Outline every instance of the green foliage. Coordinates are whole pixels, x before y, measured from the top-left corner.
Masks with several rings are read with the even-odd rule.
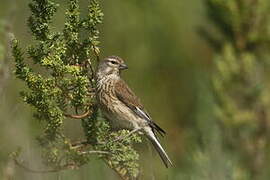
[[[270,42],[269,35],[269,12],[270,8],[267,0],[253,1],[255,0],[235,0],[231,1],[223,0],[206,0],[206,4],[208,9],[208,14],[211,21],[216,25],[215,27],[222,33],[223,37],[222,39],[218,40],[217,44],[221,47],[224,41],[230,41],[235,48],[239,50],[252,50],[252,51],[256,48],[268,47]]]
[[[116,133],[111,133],[109,137],[105,135],[109,133],[109,131],[108,126],[104,125],[102,126],[107,129],[103,131],[107,132],[108,133],[104,134],[104,132],[99,133],[97,137],[100,142],[106,142],[104,143],[100,143],[95,147],[98,149],[104,150],[105,151],[112,152],[112,155],[108,156],[106,155],[102,155],[107,161],[108,165],[112,168],[117,170],[120,175],[120,176],[124,177],[128,179],[128,177],[137,177],[139,172],[139,167],[137,163],[136,163],[139,157],[136,151],[131,146],[133,142],[141,142],[140,138],[134,134],[133,134],[128,138],[124,138],[122,141],[118,140],[119,137],[126,137],[129,133],[130,132],[126,130],[122,130]]]
[[[28,25],[30,28],[34,36],[37,40],[43,40],[43,41],[51,38],[50,35],[50,28],[49,24],[51,23],[52,19],[53,16],[56,11],[56,9],[57,5],[53,2],[48,0],[45,0],[41,2],[38,0],[33,0],[29,5],[30,9],[32,13],[28,20]]]
[[[93,66],[95,58],[98,60],[99,31],[97,26],[102,22],[103,14],[97,1],[91,0],[86,17],[81,17],[78,0],[71,0],[66,11],[66,19],[63,31],[55,31],[51,25],[53,17],[59,5],[50,0],[33,0],[29,6],[31,10],[31,15],[28,21],[28,25],[35,39],[34,44],[28,46],[26,53],[19,46],[18,40],[13,40],[13,54],[16,66],[15,73],[18,78],[25,82],[29,90],[23,90],[21,94],[23,101],[35,108],[35,118],[44,124],[44,133],[37,139],[43,148],[43,157],[45,163],[56,170],[60,170],[68,168],[77,168],[89,162],[92,154],[100,154],[99,157],[101,158],[122,177],[126,179],[130,179],[138,176],[138,155],[132,147],[132,142],[140,142],[140,138],[136,135],[132,135],[122,141],[115,141],[116,137],[121,137],[127,134],[127,131],[111,132],[109,126],[105,121],[98,119],[98,109],[95,100],[94,95],[95,83]],[[81,119],[83,129],[84,129],[86,141],[77,144],[72,142],[63,132],[63,125],[68,118],[77,119]],[[33,61],[35,66],[39,67],[38,71],[26,63],[25,58],[25,54],[28,59]]]
[[[214,57],[215,65],[216,70],[213,75],[213,87],[216,103],[214,110],[219,126],[222,131],[221,136],[227,151],[239,157],[235,161],[239,164],[238,169],[233,169],[233,171],[240,171],[250,175],[250,179],[264,179],[267,174],[269,155],[269,114],[270,101],[267,73],[269,66],[268,60],[270,57],[269,51],[270,45],[270,14],[269,16],[270,2],[267,0],[256,1],[248,0],[236,0],[232,1],[218,0],[206,0],[210,17],[222,34],[222,38],[217,41],[220,48],[216,53]]]

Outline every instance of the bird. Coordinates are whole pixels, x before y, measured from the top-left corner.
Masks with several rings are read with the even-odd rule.
[[[163,136],[166,132],[154,122],[146,111],[140,100],[129,87],[126,82],[122,79],[120,75],[122,71],[128,68],[123,59],[117,56],[109,56],[100,61],[97,68],[96,75],[96,95],[99,107],[103,116],[109,121],[112,128],[117,130],[124,129],[130,130],[130,134],[138,131],[145,135],[151,142],[161,158],[163,162],[166,167],[172,166],[172,162],[158,140],[157,133]]]

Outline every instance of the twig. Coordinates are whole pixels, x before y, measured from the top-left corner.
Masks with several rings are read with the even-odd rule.
[[[72,143],[71,146],[73,147],[85,145],[89,145],[88,141],[77,141],[79,142]]]
[[[94,151],[84,151],[79,154],[109,154],[109,152],[107,151],[96,151],[92,150]]]
[[[89,88],[88,91],[89,94],[94,94],[96,92],[95,88]]]
[[[97,63],[101,62],[100,61],[99,53],[99,49],[94,45],[93,46],[93,50],[96,57]]]
[[[75,119],[82,119],[90,115],[91,111],[89,110],[83,114],[79,115],[63,114],[67,117],[69,117]]]
[[[93,81],[94,79],[95,73],[90,59],[86,59],[88,60],[86,61],[89,66],[90,72],[91,70],[91,75],[90,79],[91,89],[95,88],[94,87]]]

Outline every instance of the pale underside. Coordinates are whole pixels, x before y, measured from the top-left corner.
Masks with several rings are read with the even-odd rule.
[[[103,116],[109,121],[113,129],[127,129],[131,130],[140,128],[141,127],[147,126],[147,121],[136,114],[127,106],[117,98],[115,94],[115,90],[113,84],[118,79],[110,78],[102,78],[104,79],[100,79],[97,85],[97,96]],[[111,83],[112,83],[110,88],[109,88],[105,86]],[[106,104],[110,104],[109,106]]]

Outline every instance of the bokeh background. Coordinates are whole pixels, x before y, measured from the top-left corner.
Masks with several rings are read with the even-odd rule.
[[[140,98],[155,121],[167,131],[167,136],[162,139],[162,143],[173,161],[175,166],[166,170],[157,155],[148,148],[143,148],[146,144],[138,146],[141,156],[142,169],[145,174],[145,179],[163,179],[182,180],[211,179],[215,180],[230,179],[247,179],[248,175],[244,175],[237,171],[240,167],[234,164],[236,158],[229,153],[225,152],[222,145],[221,134],[214,117],[214,96],[211,90],[211,79],[214,67],[213,56],[213,49],[198,32],[202,28],[210,29],[212,33],[213,24],[207,19],[206,4],[201,0],[169,0],[116,0],[112,1],[101,1],[104,14],[104,23],[100,26],[101,36],[101,56],[117,55],[126,60],[130,69],[123,73],[124,78]],[[14,63],[10,53],[9,38],[11,31],[26,47],[32,40],[26,22],[30,12],[28,6],[29,0],[1,0],[0,11],[0,179],[36,180],[55,179],[63,180],[80,179],[117,179],[116,175],[104,164],[94,157],[92,162],[77,170],[70,170],[54,173],[37,174],[28,172],[15,165],[9,159],[9,153],[20,147],[22,148],[22,157],[27,165],[35,169],[44,168],[40,163],[40,157],[35,138],[41,132],[38,123],[32,116],[33,109],[21,101],[19,92],[25,85],[13,76]],[[66,127],[67,135],[75,139],[82,137],[82,130],[79,122],[67,122]],[[59,0],[60,6],[54,22],[55,27],[61,29],[64,21],[64,12],[67,1]],[[82,0],[81,5],[82,11],[85,12],[88,1]]]

